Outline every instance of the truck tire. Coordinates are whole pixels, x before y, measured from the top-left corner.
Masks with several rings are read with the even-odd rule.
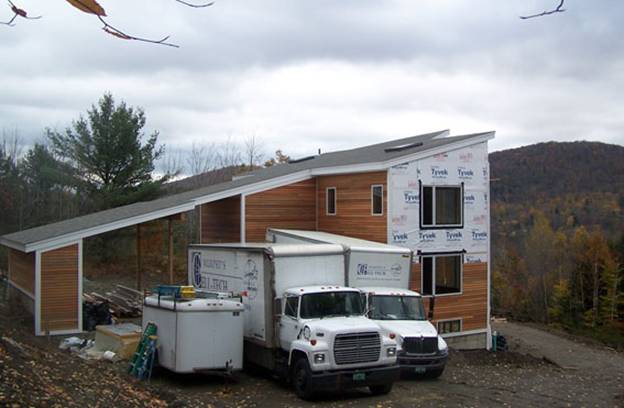
[[[292,382],[295,392],[298,397],[302,399],[307,400],[311,399],[314,393],[311,384],[311,377],[309,365],[307,359],[303,357],[297,360],[292,371]]]
[[[393,383],[392,383],[381,385],[369,386],[370,392],[374,395],[385,395],[391,392],[393,386]]]

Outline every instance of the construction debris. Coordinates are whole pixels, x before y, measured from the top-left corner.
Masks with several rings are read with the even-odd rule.
[[[95,338],[96,348],[100,350],[105,350],[115,352],[120,359],[129,359],[134,353],[141,339],[142,330],[140,326],[130,323],[126,323],[115,325],[97,326]]]
[[[97,292],[85,293],[83,296],[85,303],[96,306],[105,305],[113,317],[118,318],[133,318],[142,316],[142,309],[143,293],[128,287],[121,285],[117,285],[112,291],[107,292],[103,295]],[[84,330],[93,330],[95,325],[104,324],[110,324],[110,321],[99,321],[106,316],[96,316],[94,320],[98,321],[94,325],[90,325]],[[94,314],[98,314],[96,310]]]

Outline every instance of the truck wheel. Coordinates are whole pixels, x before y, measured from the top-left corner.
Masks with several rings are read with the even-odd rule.
[[[296,395],[300,398],[305,400],[309,400],[313,395],[313,390],[311,384],[311,379],[310,370],[308,362],[306,358],[302,357],[297,360],[293,369],[292,374],[292,383],[294,387]]]
[[[392,383],[381,385],[369,386],[370,392],[374,395],[385,395],[391,392],[393,386],[393,383]]]

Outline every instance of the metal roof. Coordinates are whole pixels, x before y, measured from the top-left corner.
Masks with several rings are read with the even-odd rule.
[[[435,132],[347,150],[325,153],[303,161],[281,164],[253,171],[233,180],[149,201],[135,203],[29,229],[5,235],[0,238],[0,244],[26,252],[30,252],[37,249],[46,249],[105,232],[191,210],[197,205],[244,193],[252,193],[255,188],[271,188],[270,183],[283,180],[284,184],[293,183],[297,176],[302,179],[314,177],[319,174],[329,174],[341,172],[373,171],[373,169],[366,170],[366,164],[378,164],[380,169],[390,167],[397,159],[431,151],[458,143],[475,139],[474,142],[491,139],[495,132],[486,132],[452,137],[448,137],[449,130]],[[387,148],[402,147],[397,150]],[[407,145],[412,147],[402,148]]]

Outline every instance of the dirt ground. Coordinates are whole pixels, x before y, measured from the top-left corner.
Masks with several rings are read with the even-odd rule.
[[[452,352],[446,371],[439,380],[404,379],[397,383],[389,396],[373,397],[365,389],[339,394],[325,395],[313,402],[305,402],[296,398],[289,388],[263,372],[239,373],[236,382],[200,375],[177,375],[164,370],[156,370],[150,384],[134,380],[126,374],[127,362],[85,361],[57,347],[62,338],[34,338],[26,318],[0,302],[0,406],[109,407],[161,406],[166,407],[272,407],[321,406],[338,407],[361,406],[377,407],[460,406],[624,406],[624,356],[604,348],[586,345],[533,327],[509,323],[495,327],[508,337],[511,351],[494,353],[484,351]]]

